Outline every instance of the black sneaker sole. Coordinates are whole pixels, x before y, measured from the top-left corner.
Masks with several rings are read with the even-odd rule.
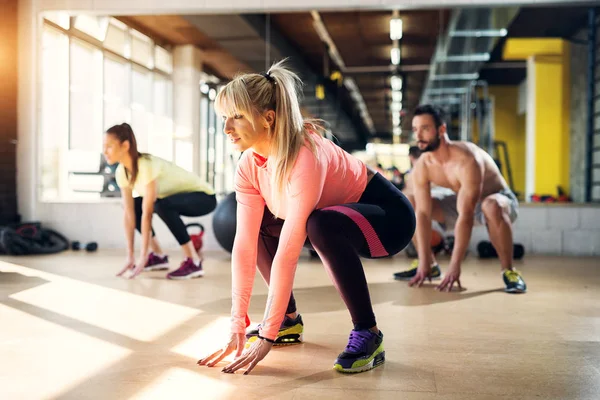
[[[369,371],[385,363],[385,350],[373,358],[372,362],[364,366],[353,369],[340,369],[334,368],[338,371],[342,373],[353,374]]]
[[[302,334],[288,334],[290,335],[285,335],[281,337],[278,337],[275,341],[274,346],[284,346],[298,344],[302,343],[303,339]]]
[[[394,278],[395,280],[404,281],[409,281],[413,279],[414,277],[415,276],[407,277],[399,277],[395,275],[394,274]],[[437,280],[441,279],[441,274],[440,276],[430,277],[431,280]]]
[[[527,291],[527,289],[511,288],[505,288],[505,292],[508,293],[515,294],[519,294],[526,293]]]
[[[286,346],[290,345],[299,344],[303,342],[303,335],[301,334],[291,334],[287,335],[276,338],[275,343],[272,345],[277,346]],[[246,337],[247,341],[253,337],[257,336],[257,334],[251,335],[253,334],[247,334]]]

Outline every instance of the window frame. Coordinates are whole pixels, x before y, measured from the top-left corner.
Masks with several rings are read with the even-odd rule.
[[[107,58],[126,65],[129,85],[127,98],[125,102],[128,109],[128,120],[123,122],[130,122],[132,117],[133,99],[132,77],[134,68],[142,69],[149,77],[151,84],[151,95],[154,95],[157,77],[166,82],[168,89],[172,91],[174,87],[172,72],[174,68],[173,63],[173,54],[170,48],[157,44],[153,39],[118,20],[110,16],[106,29],[107,33],[111,23],[122,29],[125,25],[125,55],[104,46],[103,42],[75,28],[75,17],[71,16],[69,20],[68,29],[46,18],[41,19],[40,39],[47,27],[58,33],[66,36],[68,44],[69,69],[71,69],[71,45],[75,41],[100,51],[101,59],[101,82],[98,84],[101,88],[100,110],[102,129],[107,129],[105,112],[106,108],[106,91],[105,62]],[[100,149],[98,156],[100,160],[98,172],[94,173],[71,171],[66,171],[59,167],[56,171],[58,181],[65,181],[66,188],[60,189],[60,183],[56,188],[52,186],[45,186],[44,182],[36,183],[36,197],[40,203],[68,203],[109,202],[120,201],[120,191],[117,189],[108,193],[106,191],[114,180],[114,171],[117,166],[106,167]],[[86,190],[80,190],[69,186],[72,174],[81,175],[87,174],[94,177],[103,176],[105,181],[102,189],[85,194]],[[131,42],[134,35],[147,38],[150,45],[150,60],[149,65],[144,65],[131,58]],[[38,141],[36,159],[36,165],[37,175],[41,177],[44,157],[44,149],[41,144],[45,140],[45,136],[54,133],[45,131],[43,125],[39,124],[37,130]],[[69,152],[72,133],[71,90],[72,80],[71,71],[69,71],[67,93],[68,98],[67,115],[67,147],[61,151]],[[167,100],[167,115],[161,116],[168,119],[172,130],[168,134],[172,143],[174,139],[173,93]],[[171,71],[166,71],[156,66],[155,57],[160,51],[164,57],[165,52],[170,55],[170,62],[160,64]],[[40,78],[38,117],[42,118],[44,99],[44,87]],[[156,114],[155,105],[151,99],[147,112],[149,118]],[[38,65],[40,77],[43,75],[43,62],[40,58]],[[153,132],[147,132],[148,137],[153,136]],[[55,189],[57,193],[50,194]]]

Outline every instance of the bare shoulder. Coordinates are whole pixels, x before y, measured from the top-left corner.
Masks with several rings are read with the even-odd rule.
[[[420,156],[416,161],[414,165],[415,168],[428,168],[432,160],[432,154],[429,152],[425,152],[420,155]]]
[[[421,155],[414,165],[412,171],[410,175],[412,175],[412,180],[417,183],[421,183],[421,184],[425,183],[429,180],[428,175],[429,177],[429,167],[431,160],[431,154],[427,153]]]
[[[482,154],[483,150],[473,143],[469,142],[453,142],[453,151],[452,158],[456,161],[461,165],[467,166],[471,166],[482,163],[483,159]]]
[[[458,177],[459,181],[470,180],[475,179],[475,177],[480,177],[476,179],[481,179],[484,174],[484,158],[481,149],[475,144],[468,142],[458,142],[456,147],[457,153],[456,157],[458,166]]]

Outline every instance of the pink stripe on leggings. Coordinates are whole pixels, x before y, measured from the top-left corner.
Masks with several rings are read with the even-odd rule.
[[[368,220],[359,212],[349,207],[343,206],[333,206],[324,208],[321,210],[330,210],[339,212],[347,216],[358,226],[366,240],[372,257],[379,257],[388,256],[389,254],[384,247],[374,229]]]

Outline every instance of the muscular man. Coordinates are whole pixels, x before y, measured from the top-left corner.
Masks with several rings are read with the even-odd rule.
[[[439,110],[429,105],[421,105],[415,111],[412,126],[419,148],[422,152],[411,174],[412,203],[416,206],[417,227],[414,239],[417,245],[419,259],[417,268],[395,274],[396,279],[410,279],[410,286],[421,286],[424,280],[434,277],[432,266],[438,266],[429,246],[432,232],[432,216],[448,229],[454,228],[455,241],[450,263],[445,277],[437,289],[450,291],[455,283],[462,289],[460,281],[461,263],[465,255],[471,236],[474,223],[486,225],[492,243],[498,254],[502,269],[505,291],[511,293],[522,293],[526,291],[526,285],[520,273],[512,267],[513,247],[512,224],[516,220],[518,209],[518,201],[508,186],[491,156],[473,143],[452,141],[448,137],[445,124]],[[432,184],[453,190],[432,200],[431,190]]]
[[[416,146],[410,146],[409,149],[409,153],[410,167],[409,172],[413,168],[421,154],[421,150]]]
[[[409,149],[410,168],[405,172],[404,177],[404,187],[402,191],[406,195],[412,195],[412,188],[410,185],[411,174],[417,161],[421,154],[420,149],[416,146],[411,146]]]

